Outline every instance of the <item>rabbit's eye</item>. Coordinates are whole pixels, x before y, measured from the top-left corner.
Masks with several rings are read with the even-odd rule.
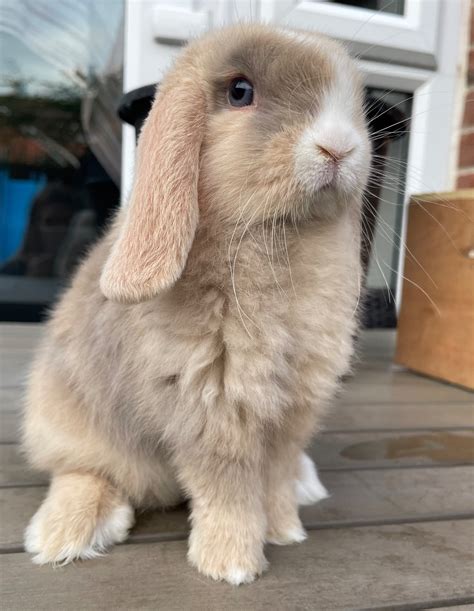
[[[244,78],[240,77],[234,79],[230,84],[228,90],[228,101],[232,106],[237,107],[249,106],[252,104],[254,95],[253,86],[249,81]]]

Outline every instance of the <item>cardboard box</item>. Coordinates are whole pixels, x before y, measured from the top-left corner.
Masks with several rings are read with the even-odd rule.
[[[398,325],[396,362],[418,372],[469,388],[474,390],[474,188],[453,193],[421,195],[412,198],[409,208],[402,301]]]

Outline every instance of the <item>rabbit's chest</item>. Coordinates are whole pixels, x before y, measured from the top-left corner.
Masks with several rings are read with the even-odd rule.
[[[219,389],[232,404],[245,405],[260,418],[279,422],[284,414],[294,414],[298,410],[317,412],[334,392],[340,378],[349,368],[356,321],[355,315],[358,287],[352,270],[341,268],[338,274],[329,274],[323,279],[315,273],[311,282],[307,279],[291,288],[295,292],[285,293],[279,289],[253,298],[243,296],[239,304],[232,299],[212,347],[215,360],[209,369],[210,383],[216,396]],[[217,385],[216,371],[220,377]]]
[[[347,371],[352,351],[352,336],[356,326],[355,313],[360,285],[358,251],[351,252],[354,236],[342,234],[317,240],[302,234],[290,269],[264,258],[235,269],[235,274],[228,288],[198,284],[190,299],[189,287],[184,295],[178,290],[160,302],[156,339],[148,327],[145,343],[157,369],[153,377],[164,382],[164,396],[173,395],[173,403],[203,404],[210,409],[224,405],[245,406],[261,418],[274,420],[297,405],[320,404],[334,392],[339,377]],[[156,354],[157,344],[160,348],[159,360]]]
[[[317,409],[332,396],[342,375],[348,371],[353,350],[353,338],[357,325],[357,305],[360,297],[361,281],[358,231],[354,224],[344,220],[325,234],[315,235],[313,231],[301,232],[293,249],[289,248],[289,264],[282,274],[270,277],[266,290],[253,295],[249,292],[241,295],[238,303],[234,302],[231,310],[232,316],[225,336],[229,352],[229,378],[234,394],[244,396],[262,410],[293,413],[297,406],[311,406]]]

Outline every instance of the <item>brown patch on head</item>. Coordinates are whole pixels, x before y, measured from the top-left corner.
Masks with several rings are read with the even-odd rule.
[[[259,111],[258,122],[259,126],[275,127],[275,122],[285,123],[298,121],[298,114],[316,112],[321,95],[330,87],[334,74],[333,61],[324,45],[319,44],[316,38],[308,35],[303,41],[289,33],[260,26],[253,26],[234,32],[235,36],[225,42],[228,49],[224,57],[215,57],[210,69],[213,76],[212,83],[216,108],[221,109],[227,106],[226,89],[229,82],[233,77],[241,75],[250,80],[255,87],[256,105]],[[227,36],[225,31],[221,33],[223,39]]]

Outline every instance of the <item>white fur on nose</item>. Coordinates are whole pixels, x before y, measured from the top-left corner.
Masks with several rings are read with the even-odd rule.
[[[354,129],[345,123],[339,124],[333,121],[329,121],[322,118],[310,131],[311,135],[314,139],[316,146],[334,156],[337,159],[342,159],[351,153],[358,146],[357,135]]]
[[[303,133],[295,149],[295,170],[296,178],[307,191],[313,192],[333,182],[337,178],[343,181],[345,167],[349,165],[350,159],[360,145],[360,138],[354,127],[348,123],[347,119],[335,112],[328,111],[314,121]],[[335,161],[342,162],[337,165],[333,163]]]

